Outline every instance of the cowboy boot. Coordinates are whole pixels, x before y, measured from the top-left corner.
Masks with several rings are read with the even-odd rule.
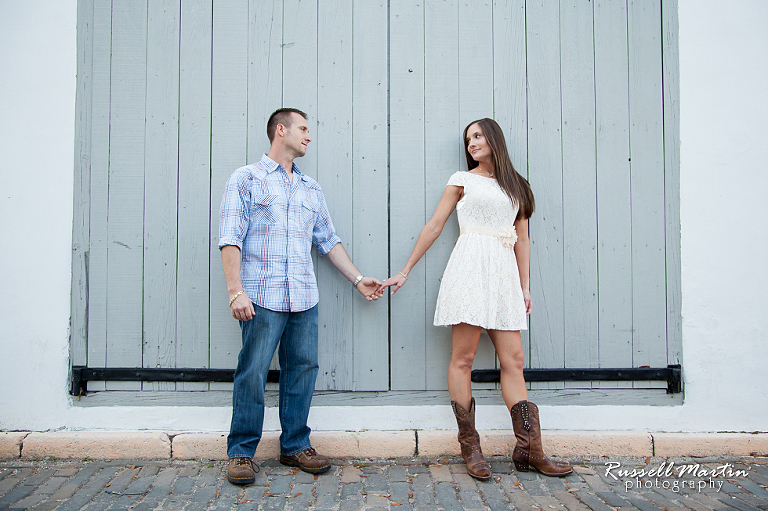
[[[469,475],[477,479],[484,480],[490,479],[491,475],[490,469],[481,451],[479,435],[475,428],[475,401],[472,397],[469,412],[460,405],[454,401],[451,402],[457,422],[459,431],[458,436],[458,440],[461,446],[461,454],[467,466],[467,471]]]
[[[563,476],[571,473],[573,468],[567,463],[555,462],[549,459],[543,452],[542,445],[538,409],[534,403],[523,400],[514,405],[510,411],[516,438],[516,445],[513,452],[513,460],[517,471],[525,472],[532,468],[547,476]]]

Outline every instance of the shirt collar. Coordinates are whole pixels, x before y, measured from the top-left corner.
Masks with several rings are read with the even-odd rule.
[[[264,165],[269,173],[270,173],[282,166],[273,160],[265,153],[261,158],[260,163]],[[304,176],[298,167],[294,162],[292,166],[292,170],[296,176],[303,180]]]

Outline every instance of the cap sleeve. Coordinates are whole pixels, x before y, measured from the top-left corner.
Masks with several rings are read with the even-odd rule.
[[[450,177],[448,181],[446,186],[450,186],[448,185],[463,187],[464,185],[464,171],[457,171]]]

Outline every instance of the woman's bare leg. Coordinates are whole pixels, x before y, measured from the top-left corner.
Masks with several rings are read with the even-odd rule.
[[[520,401],[528,400],[527,389],[523,374],[524,362],[524,355],[520,332],[514,331],[490,330],[489,335],[493,343],[499,360],[501,371],[500,381],[502,396],[508,409]]]
[[[452,349],[451,360],[449,364],[447,379],[450,398],[466,410],[470,408],[472,395],[471,388],[471,373],[473,361],[478,347],[481,331],[481,327],[461,323],[452,327]]]

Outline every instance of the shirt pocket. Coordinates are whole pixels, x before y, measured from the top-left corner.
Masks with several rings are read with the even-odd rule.
[[[306,199],[302,201],[301,214],[301,219],[304,232],[309,233],[313,232],[319,209],[318,205],[310,199]]]
[[[251,221],[256,224],[264,225],[277,223],[277,215],[275,210],[277,195],[263,194],[253,195],[252,202],[252,214]]]

